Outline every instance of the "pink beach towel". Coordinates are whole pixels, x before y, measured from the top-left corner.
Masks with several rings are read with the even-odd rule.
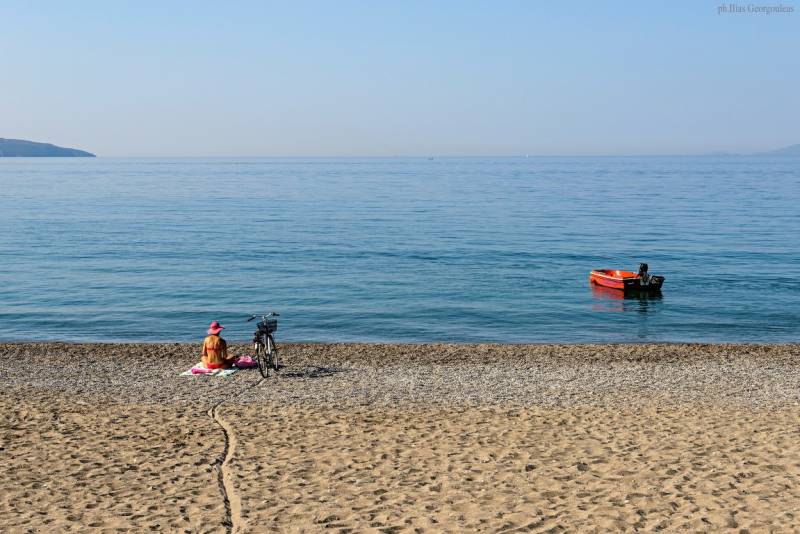
[[[179,374],[182,376],[196,376],[194,375],[212,376],[226,378],[239,371],[241,369],[235,366],[234,366],[229,369],[209,369],[204,366],[202,362],[199,362],[189,369]]]

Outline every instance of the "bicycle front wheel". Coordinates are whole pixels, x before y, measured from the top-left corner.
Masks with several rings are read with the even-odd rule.
[[[270,364],[269,357],[267,353],[265,343],[260,340],[255,345],[256,353],[256,357],[258,365],[259,370],[263,378],[269,378],[269,368]]]
[[[267,352],[269,356],[270,367],[276,371],[279,371],[278,350],[275,345],[273,337],[270,335],[268,335],[267,340]]]

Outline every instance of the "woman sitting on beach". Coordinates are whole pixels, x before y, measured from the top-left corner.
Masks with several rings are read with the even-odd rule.
[[[224,339],[218,335],[225,328],[216,321],[213,321],[210,326],[207,332],[207,336],[204,340],[202,350],[202,362],[205,367],[209,369],[226,369],[231,367],[235,359],[228,356],[227,345]]]

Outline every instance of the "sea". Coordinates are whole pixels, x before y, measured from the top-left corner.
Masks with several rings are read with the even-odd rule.
[[[247,317],[272,311],[280,313],[276,342],[499,342],[503,343],[714,342],[779,343],[800,342],[800,157],[703,156],[699,157],[245,158],[86,159],[82,158],[0,158],[0,341],[183,342],[201,340],[213,319],[227,326],[223,336],[232,341],[250,341],[254,325]],[[636,270],[641,261],[666,278],[661,295],[628,295],[589,286],[589,271],[601,268]]]

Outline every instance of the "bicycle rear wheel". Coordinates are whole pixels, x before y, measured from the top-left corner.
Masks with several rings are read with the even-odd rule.
[[[276,371],[279,371],[278,350],[273,339],[272,335],[267,335],[267,353],[269,356],[269,361],[270,367]]]
[[[256,357],[258,365],[259,370],[263,378],[269,378],[269,368],[270,364],[269,357],[266,351],[265,343],[260,340],[255,345],[256,353]]]

